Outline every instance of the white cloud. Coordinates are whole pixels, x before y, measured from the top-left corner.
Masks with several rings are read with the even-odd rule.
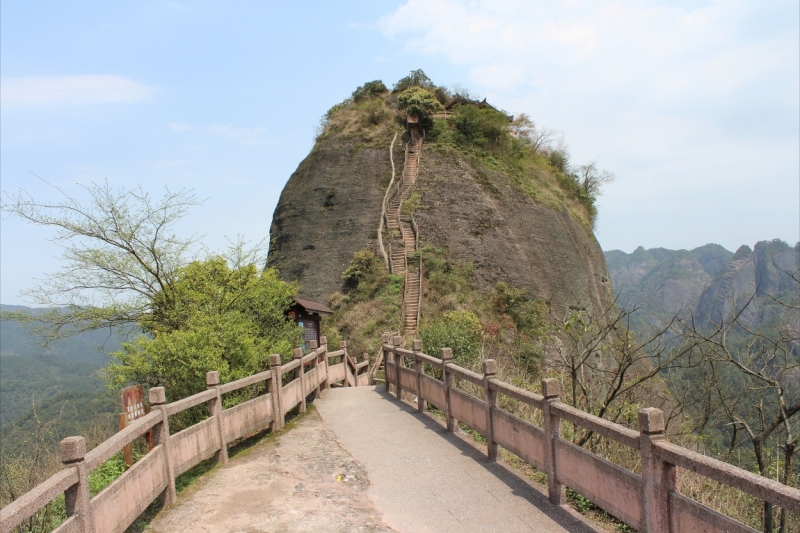
[[[380,19],[377,25],[386,37],[402,41],[406,52],[440,58],[464,70],[477,93],[513,113],[528,112],[539,124],[564,130],[575,164],[594,159],[620,177],[603,198],[600,225],[612,246],[633,247],[625,239],[630,227],[602,228],[603,221],[621,216],[627,208],[632,214],[649,197],[659,198],[660,210],[685,209],[686,192],[699,195],[719,225],[706,231],[728,232],[732,217],[746,205],[760,202],[751,192],[784,204],[783,198],[798,198],[798,128],[799,58],[796,2],[784,1],[766,4],[749,0],[712,0],[687,6],[660,0],[476,0],[408,0],[392,13]],[[727,203],[717,202],[714,196],[724,189]],[[639,218],[637,227],[648,227],[648,220]],[[796,228],[796,217],[786,224]],[[741,189],[739,197],[728,191]]]
[[[0,99],[4,108],[15,108],[49,106],[66,106],[108,104],[127,104],[150,100],[159,89],[122,76],[100,75],[46,76],[16,77],[2,79],[0,83]]]

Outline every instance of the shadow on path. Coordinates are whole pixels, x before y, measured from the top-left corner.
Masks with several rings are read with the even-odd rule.
[[[487,459],[485,447],[475,442],[467,435],[462,435],[448,432],[444,423],[438,420],[429,414],[417,412],[416,407],[400,401],[392,394],[388,393],[383,387],[375,387],[375,391],[382,401],[390,402],[391,406],[406,415],[413,417],[423,424],[426,429],[436,433],[438,437],[442,439],[458,450],[461,456],[469,459],[509,488],[513,494],[522,498],[528,502],[538,510],[568,531],[581,532],[603,531],[592,526],[572,508],[556,506],[550,503],[545,492],[506,465],[501,462],[491,462]]]

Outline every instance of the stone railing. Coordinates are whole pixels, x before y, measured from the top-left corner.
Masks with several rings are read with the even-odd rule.
[[[227,384],[220,384],[218,371],[208,372],[206,378],[208,390],[168,404],[164,387],[150,387],[148,394],[152,410],[90,451],[86,451],[84,437],[68,437],[60,442],[63,469],[0,511],[0,533],[9,533],[61,494],[65,496],[67,519],[52,531],[60,533],[72,532],[89,533],[123,532],[157,497],[165,504],[173,503],[176,497],[175,478],[200,462],[214,456],[223,464],[228,458],[228,443],[266,429],[275,430],[283,428],[286,414],[296,408],[305,413],[307,397],[317,397],[322,390],[337,382],[349,387],[369,384],[367,362],[356,363],[348,356],[346,343],[342,342],[339,351],[327,352],[327,339],[322,336],[320,348],[312,340],[312,351],[305,355],[296,348],[292,362],[281,364],[280,355],[271,355],[269,370]],[[88,480],[89,473],[122,450],[124,446],[152,430],[154,447],[122,475],[92,498]],[[208,404],[209,418],[171,435],[168,417],[202,404]],[[223,395],[264,382],[267,393],[228,409],[223,409]]]
[[[483,360],[483,375],[452,364],[452,350],[443,348],[439,359],[423,353],[421,341],[414,341],[413,351],[401,348],[403,338],[386,333],[383,337],[380,357],[384,359],[387,391],[392,389],[400,400],[405,392],[416,395],[417,409],[423,411],[427,402],[444,411],[448,431],[454,431],[461,422],[486,437],[489,460],[496,460],[499,445],[547,474],[549,499],[556,506],[565,503],[566,486],[635,529],[649,533],[706,532],[755,533],[753,529],[680,494],[677,482],[680,467],[784,508],[792,513],[800,513],[800,491],[796,489],[664,441],[665,420],[662,412],[654,407],[638,411],[639,432],[594,416],[559,402],[560,382],[556,379],[546,379],[541,382],[543,396],[508,384],[496,378],[495,361]],[[568,422],[639,451],[641,459],[642,476],[627,470],[561,438],[561,421]],[[544,417],[543,429],[497,407],[498,395],[503,395],[540,411]],[[484,389],[483,398],[478,398],[454,386],[454,376]],[[442,371],[442,380],[425,373],[425,364]]]

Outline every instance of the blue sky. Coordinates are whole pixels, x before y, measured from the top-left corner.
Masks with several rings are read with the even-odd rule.
[[[33,174],[79,197],[81,184],[107,179],[114,186],[158,190],[191,187],[206,201],[181,221],[180,232],[201,234],[209,248],[221,248],[239,233],[251,241],[266,237],[280,189],[312,146],[315,129],[325,111],[366,81],[380,78],[389,85],[413,69],[422,68],[439,85],[463,84],[511,113],[527,112],[538,125],[558,130],[577,164],[593,161],[618,176],[601,197],[597,236],[603,248],[631,251],[637,246],[687,249],[714,241],[730,249],[776,237],[793,243],[800,239],[800,9],[796,1],[673,2],[649,0],[536,2],[510,0],[460,2],[453,0],[370,1],[362,2],[4,2],[0,6],[0,178],[6,193],[24,188],[37,197],[55,199],[57,194]],[[0,226],[0,302],[22,303],[18,293],[60,266],[58,247],[47,242],[48,232],[5,217]]]

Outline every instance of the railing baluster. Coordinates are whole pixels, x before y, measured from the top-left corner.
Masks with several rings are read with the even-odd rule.
[[[65,468],[77,468],[78,482],[65,491],[65,504],[67,516],[76,516],[79,530],[83,533],[95,533],[93,510],[91,504],[90,488],[88,478],[89,472],[84,459],[86,452],[85,438],[81,436],[74,436],[63,439],[59,444],[61,460]]]
[[[446,347],[441,349],[442,368],[443,374],[446,422],[447,431],[454,432],[457,425],[457,420],[454,419],[452,415],[450,390],[452,386],[452,374],[448,370],[448,365],[452,363],[453,356],[451,347]]]
[[[492,410],[496,405],[497,392],[490,388],[489,384],[496,374],[496,364],[494,359],[487,359],[482,362],[484,389],[484,395],[486,410],[486,423],[487,455],[489,461],[497,461],[497,445],[495,438],[493,424],[493,414]]]
[[[170,505],[176,501],[176,493],[174,469],[171,462],[170,435],[168,417],[166,406],[166,399],[164,387],[153,387],[148,390],[148,395],[149,401],[153,409],[159,409],[162,414],[162,421],[154,427],[152,432],[155,446],[162,444],[165,458],[165,474],[168,484],[167,488],[161,493],[160,498],[162,505]]]
[[[544,411],[543,409],[545,432],[545,459],[548,487],[549,501],[555,505],[562,505],[566,500],[565,487],[558,481],[556,448],[556,440],[561,436],[561,420],[550,407],[554,403],[559,402],[560,382],[555,378],[549,378],[541,381],[542,393],[546,401]]]
[[[421,377],[424,372],[423,365],[419,356],[423,348],[422,340],[414,340],[413,343],[414,356],[415,356],[414,362],[416,379],[417,395],[417,408],[418,412],[424,412],[426,409],[426,403],[422,396],[421,385]]]
[[[270,367],[272,374],[272,380],[273,416],[275,429],[279,429],[283,428],[285,424],[284,411],[282,403],[282,382],[281,359],[280,354],[272,354],[270,357]]]
[[[677,490],[677,469],[674,465],[664,462],[654,450],[655,443],[664,439],[665,421],[663,412],[656,408],[643,408],[637,412],[640,429],[640,444],[643,486],[643,502],[645,530],[648,533],[670,533],[669,492]]]
[[[303,356],[303,352],[301,348],[295,348],[293,352],[293,359],[298,360],[300,363],[295,370],[295,379],[299,379],[300,395],[301,397],[299,405],[299,413],[305,413],[307,408],[306,403],[306,393],[304,383],[305,383],[303,366],[302,361],[299,361]]]
[[[396,397],[400,400],[402,400],[401,374],[400,369],[403,365],[404,361],[402,356],[394,352],[393,357],[395,369],[395,375]],[[402,344],[403,337],[399,336],[394,336],[392,340],[394,348],[399,348]]]
[[[218,371],[211,371],[206,373],[206,383],[208,389],[214,389],[217,395],[208,402],[210,416],[215,417],[219,440],[219,444],[220,448],[216,454],[216,460],[224,464],[228,462],[228,457],[227,444],[225,440],[223,414],[223,409],[221,396],[219,388],[220,380]]]
[[[348,376],[349,377],[350,372],[350,368],[348,356],[347,351],[347,341],[340,341],[340,349],[345,353],[341,356],[341,360],[344,365],[344,380],[343,387],[350,387]]]

